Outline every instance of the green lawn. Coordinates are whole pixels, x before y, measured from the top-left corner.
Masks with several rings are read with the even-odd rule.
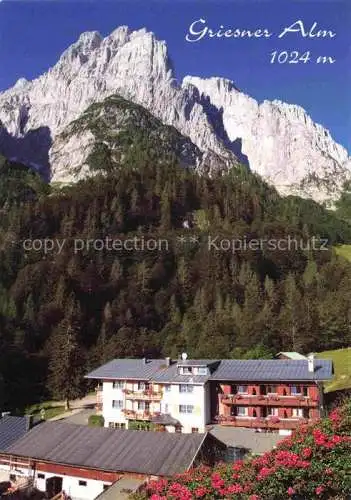
[[[341,256],[350,261],[351,261],[351,245],[339,245],[341,246],[336,246],[334,247],[337,254]]]
[[[29,415],[33,415],[39,417],[41,416],[41,411],[44,410],[45,412],[45,420],[49,420],[49,419],[61,414],[65,412],[65,407],[57,402],[53,401],[49,401],[41,403],[36,404],[26,407],[25,414]]]
[[[323,352],[316,355],[317,358],[326,359],[332,359],[334,366],[334,377],[331,382],[325,384],[325,392],[331,392],[333,391],[351,388],[351,348],[346,348],[344,349],[335,350],[327,351]]]

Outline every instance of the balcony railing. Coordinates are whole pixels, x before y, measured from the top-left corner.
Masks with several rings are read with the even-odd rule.
[[[154,391],[152,390],[136,391],[125,389],[123,391],[125,394],[126,399],[140,400],[153,401],[158,401],[162,399],[162,393],[160,392]]]
[[[272,395],[274,394],[265,395],[231,394],[220,394],[220,400],[223,404],[232,405],[262,405],[269,406],[314,407],[318,407],[318,401],[309,397],[294,395],[289,395],[285,396],[281,395]]]
[[[304,424],[310,423],[312,421],[309,419],[299,417],[293,418],[281,418],[273,416],[264,418],[256,417],[224,416],[220,416],[215,419],[220,425],[238,427],[269,429],[280,429],[291,430],[296,429],[299,425]]]
[[[123,410],[122,410],[127,420],[137,420],[150,421],[154,414],[149,411],[141,411],[129,410],[125,409]]]

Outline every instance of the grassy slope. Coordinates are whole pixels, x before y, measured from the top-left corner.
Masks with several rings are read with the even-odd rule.
[[[45,411],[45,420],[48,420],[62,413],[65,411],[65,407],[61,405],[55,401],[48,401],[41,403],[32,405],[26,408],[25,414],[26,413],[37,417],[41,417],[41,410],[44,409]]]
[[[332,359],[334,364],[334,372],[335,372],[333,380],[329,383],[326,384],[325,388],[326,392],[330,392],[338,390],[351,388],[351,348],[345,348],[347,349],[342,349],[327,351],[322,352],[317,354],[317,358],[328,359]]]
[[[345,258],[350,261],[351,261],[351,245],[341,245],[335,247],[335,250],[337,254]]]

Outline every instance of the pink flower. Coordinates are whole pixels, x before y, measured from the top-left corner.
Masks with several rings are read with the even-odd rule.
[[[339,408],[335,408],[329,415],[329,418],[332,422],[334,425],[338,425],[341,422],[342,418],[341,413]]]
[[[327,443],[328,439],[328,438],[320,429],[316,429],[312,432],[314,439],[315,443],[319,446],[323,446]]]
[[[264,479],[269,476],[273,473],[275,472],[275,470],[274,468],[264,467],[259,471],[259,473],[257,476],[257,480],[261,480]]]
[[[319,486],[315,489],[315,493],[318,495],[322,494],[324,490],[324,486],[322,485]]]
[[[243,465],[243,461],[240,460],[240,461],[235,462],[232,466],[232,470],[235,471],[240,471],[242,469]]]
[[[225,482],[224,481],[218,473],[214,473],[211,477],[212,487],[218,490],[219,490],[224,487]]]
[[[291,487],[289,487],[287,491],[288,495],[291,496],[295,494],[295,490]]]
[[[342,441],[342,437],[337,435],[334,435],[331,440],[333,444],[336,444],[334,445],[341,443]]]
[[[148,488],[151,491],[155,493],[162,493],[164,490],[168,485],[168,481],[164,479],[161,479],[157,481],[153,481],[149,483]]]
[[[197,487],[194,493],[196,498],[201,498],[205,496],[209,492],[208,488],[204,487]]]
[[[233,485],[232,485],[227,488],[227,492],[230,494],[241,493],[243,490],[242,486],[239,484],[235,484]]]
[[[192,495],[188,488],[184,486],[179,483],[173,483],[170,487],[168,491],[168,493],[170,496],[180,500],[190,500],[192,499]]]
[[[310,458],[312,454],[312,449],[309,447],[307,447],[302,450],[302,457],[306,459]]]

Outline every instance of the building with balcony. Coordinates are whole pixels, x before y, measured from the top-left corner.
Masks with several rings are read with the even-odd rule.
[[[323,411],[323,383],[332,377],[333,368],[331,360],[317,360],[313,357],[298,359],[252,360],[189,360],[185,354],[181,359],[174,361],[169,358],[162,360],[119,359],[113,360],[90,373],[87,378],[98,380],[97,397],[97,409],[102,412],[106,427],[134,429],[151,429],[185,433],[204,432],[208,426],[215,423],[225,426],[243,427],[288,434],[302,422],[310,422],[319,417]]]
[[[169,357],[163,360],[135,359],[116,359],[90,373],[87,378],[98,380],[99,384],[97,388],[97,408],[103,415],[106,427],[125,429],[142,429],[149,428],[174,432],[183,432],[187,433],[204,432],[207,424],[211,421],[211,389],[209,380],[220,362],[215,360],[189,360],[185,358],[174,362]]]
[[[97,498],[125,498],[129,487],[137,488],[153,479],[168,478],[187,471],[194,466],[202,464],[214,465],[225,453],[226,446],[209,433],[188,435],[137,431],[103,429],[63,422],[54,422],[46,421],[21,434],[17,434],[17,439],[13,441],[14,434],[5,422],[6,434],[12,439],[3,441],[3,446],[0,450],[0,476],[10,483],[9,495],[3,498],[30,498],[30,494],[37,494],[36,498],[61,498],[63,492],[73,500],[93,500]],[[11,494],[12,485],[22,485],[25,490],[22,496]],[[19,425],[13,420],[14,426]]]
[[[323,381],[330,379],[332,375],[332,361],[315,360],[311,355],[308,359],[289,360],[223,360],[218,369],[212,377],[211,382],[216,384],[216,390],[218,394],[218,402],[214,419],[222,425],[251,428],[261,430],[279,431],[280,434],[288,434],[301,423],[307,423],[320,417],[323,412]]]

